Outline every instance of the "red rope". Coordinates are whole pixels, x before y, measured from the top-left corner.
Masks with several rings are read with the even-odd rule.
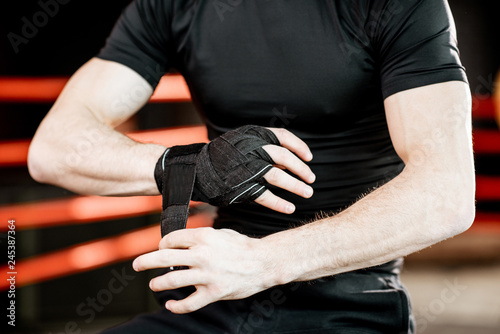
[[[500,154],[500,131],[494,130],[477,130],[473,132],[474,152],[477,154]]]
[[[206,130],[204,126],[187,126],[183,127],[179,127],[156,130],[141,131],[126,134],[131,138],[140,142],[152,142],[161,144],[168,146],[188,144],[198,142],[206,142],[207,140]],[[0,167],[25,166],[27,162],[28,151],[30,143],[30,140],[26,140],[8,141],[0,142]]]
[[[493,99],[489,97],[474,96],[472,100],[472,114],[474,118],[481,119],[493,119],[495,116],[495,105]]]
[[[161,237],[159,225],[155,225],[150,227],[142,228],[115,236],[92,241],[30,258],[16,261],[16,287],[23,286],[94,269],[133,258],[137,256],[157,249]],[[208,213],[201,213],[189,217],[187,227],[192,228],[212,226],[213,216]],[[9,282],[3,278],[0,282],[0,290],[8,290]],[[9,273],[9,268],[5,265],[0,268],[3,273]]]
[[[0,77],[0,102],[9,103],[51,103],[55,101],[70,78],[64,77],[45,77],[39,78],[27,77],[23,78],[19,77]],[[151,99],[151,102],[185,102],[192,101],[187,84],[182,76],[176,74],[174,75],[167,75],[162,78]]]

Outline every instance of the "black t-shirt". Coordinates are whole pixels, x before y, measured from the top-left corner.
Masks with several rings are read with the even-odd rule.
[[[231,129],[248,124],[287,128],[305,141],[315,155],[310,165],[317,177],[312,198],[304,199],[276,188],[272,191],[296,204],[298,210],[292,215],[280,214],[254,204],[242,204],[220,209],[215,227],[229,227],[250,235],[264,235],[312,220],[319,212],[336,212],[350,205],[364,194],[388,181],[400,173],[404,165],[395,152],[388,131],[383,102],[384,98],[403,90],[451,80],[468,81],[459,60],[453,20],[446,0],[243,0],[235,1],[189,0],[135,0],[124,12],[98,57],[124,64],[137,72],[155,87],[163,74],[174,68],[184,75],[192,93],[193,100],[206,123],[211,138]]]

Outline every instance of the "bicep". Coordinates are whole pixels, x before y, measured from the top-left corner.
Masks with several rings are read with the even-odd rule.
[[[115,62],[94,58],[84,65],[72,76],[47,117],[54,117],[60,119],[80,119],[93,118],[99,122],[113,127],[123,122],[136,112],[147,102],[153,93],[153,89],[147,81],[134,71],[123,65]]]
[[[385,99],[386,116],[390,134],[395,150],[406,164],[417,165],[427,162],[433,162],[440,166],[452,166],[456,164],[472,163],[471,110],[471,103],[470,92],[467,84],[459,81],[450,81],[411,89],[394,94]]]
[[[117,125],[128,118],[150,99],[153,89],[145,80],[132,70],[117,63],[96,59],[92,59],[79,69],[68,82],[56,102],[40,125],[31,143],[28,158],[28,165],[31,175],[39,182],[50,183],[68,187],[68,185],[83,192],[89,192],[94,184],[94,177],[102,178],[107,165],[96,159],[90,163],[90,156],[109,158],[119,147],[131,147],[133,141],[112,129]],[[74,172],[78,168],[80,181],[78,187]]]

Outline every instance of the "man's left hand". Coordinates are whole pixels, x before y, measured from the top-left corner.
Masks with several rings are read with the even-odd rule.
[[[171,300],[167,301],[165,307],[173,313],[186,313],[195,311],[215,301],[245,298],[274,285],[269,274],[272,271],[268,247],[263,247],[263,240],[251,238],[229,229],[198,228],[192,229],[178,230],[168,234],[160,241],[159,250],[140,256],[134,260],[133,266],[136,271],[158,268],[164,268],[187,265],[188,269],[174,270],[150,280],[150,288],[154,291],[170,290],[193,285],[197,290],[185,299],[177,301]]]

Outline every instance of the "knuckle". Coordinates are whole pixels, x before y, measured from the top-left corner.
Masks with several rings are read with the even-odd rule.
[[[269,182],[271,183],[277,181],[279,177],[278,172],[279,174],[279,169],[275,167],[272,167],[265,176],[265,179]]]
[[[280,135],[283,133],[283,128],[280,128],[274,127],[272,128],[274,132]]]
[[[265,203],[267,198],[268,198],[269,195],[268,194],[269,191],[268,190],[266,191],[258,197],[255,200],[256,203],[261,204]],[[266,179],[267,181],[267,178]]]
[[[290,131],[286,130],[288,129],[282,128],[278,128],[279,133],[283,136],[287,137],[291,134]]]
[[[310,169],[305,163],[301,162],[301,164],[300,171],[301,175],[307,175],[313,172]]]
[[[190,302],[189,304],[185,306],[185,310],[187,310],[187,312],[193,312],[197,310],[198,308],[194,302]]]
[[[168,253],[165,251],[161,251],[159,252],[158,252],[156,257],[155,260],[155,261],[159,262],[160,265],[166,265],[168,261]]]
[[[289,154],[289,150],[283,147],[276,147],[276,149],[274,153],[273,160],[278,161],[276,162],[286,163],[286,161],[290,158]]]
[[[282,128],[273,128],[273,131],[280,142],[282,142],[286,141],[287,137],[288,131]]]
[[[284,209],[285,207],[285,205],[284,205],[279,197],[275,197],[273,200],[274,207]]]
[[[222,290],[221,287],[216,284],[213,284],[208,287],[207,292],[211,299],[219,299],[224,295]]]
[[[209,232],[208,228],[202,227],[194,230],[194,236],[193,234],[194,239],[198,241],[199,242],[203,241],[207,236],[207,235]]]
[[[196,249],[196,253],[194,257],[193,258],[197,266],[204,267],[208,265],[209,264],[212,257],[212,251],[210,247],[201,246]]]
[[[292,189],[298,192],[304,189],[305,185],[304,183],[294,178],[293,177],[291,181],[290,179],[290,183],[292,187]]]
[[[168,248],[171,244],[172,246],[172,233],[170,233],[168,234],[160,240],[159,246],[160,250],[162,248]]]
[[[172,287],[178,287],[180,282],[179,277],[178,279],[177,275],[171,275],[176,273],[175,272],[170,272],[172,273],[166,274],[165,281],[165,285],[168,289],[168,287],[174,288]]]
[[[219,231],[226,234],[230,236],[236,235],[240,234],[239,233],[232,229],[226,228],[222,228],[224,229],[220,229]]]
[[[197,310],[196,304],[195,301],[192,300],[188,298],[178,303],[177,307],[180,312],[185,313],[189,313]]]

